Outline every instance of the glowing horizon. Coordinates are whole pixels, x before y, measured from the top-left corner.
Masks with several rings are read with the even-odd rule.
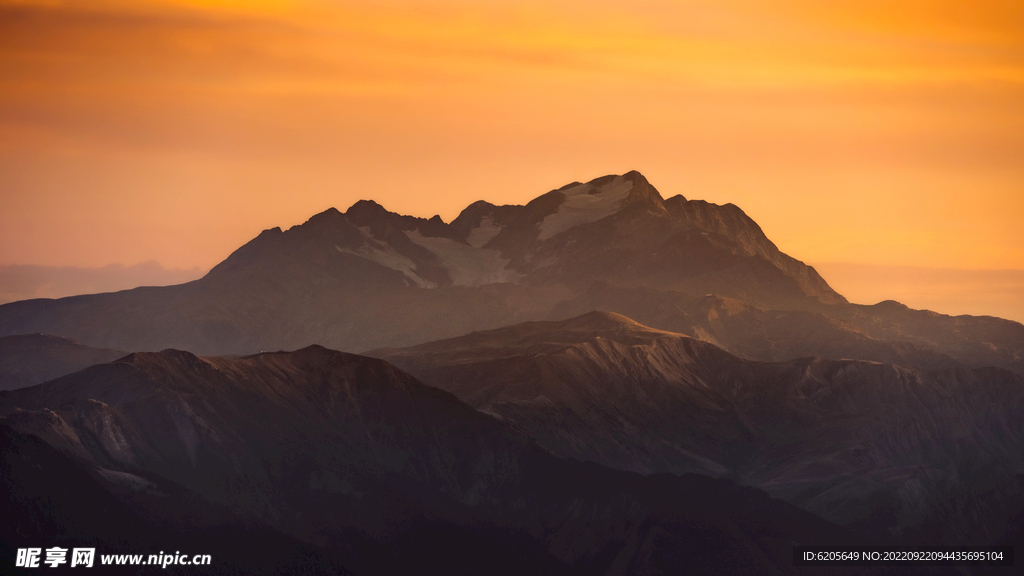
[[[98,0],[35,2],[0,0],[0,173],[4,174],[0,220],[0,264],[95,267],[156,261],[169,268],[209,268],[265,228],[292,226],[331,206],[344,210],[358,199],[374,199],[393,212],[450,220],[474,200],[519,204],[568,182],[638,169],[665,195],[740,205],[784,252],[803,261],[966,269],[1024,269],[1024,163],[1024,6],[1011,1],[790,2],[784,7],[752,0],[614,3],[421,0],[355,1]]]

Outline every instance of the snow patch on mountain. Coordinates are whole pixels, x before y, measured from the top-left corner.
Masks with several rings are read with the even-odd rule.
[[[143,491],[156,489],[156,485],[143,478],[136,475],[124,472],[102,468],[97,468],[96,471],[109,482],[137,491]]]
[[[597,221],[613,214],[621,207],[622,201],[626,199],[633,187],[633,181],[618,176],[606,185],[596,189],[591,184],[582,184],[562,191],[565,199],[556,212],[545,217],[539,227],[539,240],[545,240],[576,226]]]
[[[439,258],[448,271],[454,286],[478,286],[486,284],[514,281],[517,276],[515,271],[507,268],[509,260],[501,258],[499,251],[473,247],[447,238],[437,237],[425,237],[417,230],[404,232],[413,242],[429,250]]]
[[[368,226],[358,228],[364,237],[364,243],[357,248],[345,247],[334,245],[339,252],[354,255],[371,261],[388,268],[402,273],[415,285],[422,288],[432,288],[437,287],[436,283],[426,281],[417,274],[415,261],[399,253],[387,243],[380,242],[373,237],[370,228]]]
[[[475,248],[482,247],[492,240],[504,227],[496,224],[491,216],[484,216],[481,221],[479,226],[471,230],[466,240],[469,244]]]

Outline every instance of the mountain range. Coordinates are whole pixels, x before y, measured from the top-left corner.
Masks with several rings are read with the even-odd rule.
[[[992,317],[948,316],[887,301],[871,305],[850,304],[812,268],[781,252],[739,207],[661,195],[641,174],[633,172],[562,186],[520,206],[473,202],[451,223],[396,214],[367,199],[342,212],[331,208],[290,229],[267,229],[195,282],[0,305],[0,480],[11,497],[3,551],[73,533],[118,550],[209,543],[223,554],[225,573],[391,573],[417,565],[420,573],[553,574],[793,573],[793,544],[988,544],[1020,542],[1024,520],[1024,324]]]
[[[244,541],[264,541],[266,548],[249,550],[248,561],[276,574],[337,564],[350,573],[380,574],[417,568],[417,573],[540,574],[650,574],[676,571],[685,566],[694,573],[792,574],[792,544],[874,543],[754,488],[698,475],[642,475],[551,455],[522,433],[379,360],[312,347],[297,351],[242,357],[198,357],[186,352],[138,353],[36,386],[0,393],[0,412],[4,417],[3,481],[16,523],[5,525],[5,542],[12,546],[61,536],[96,539],[109,548],[151,542],[163,535],[168,542],[210,533],[204,546],[224,550],[226,533]],[[40,501],[39,479],[52,488],[56,472],[69,486],[42,491],[50,501]],[[302,554],[281,557],[281,547]]]
[[[385,349],[371,352],[528,434],[555,454],[642,473],[698,473],[727,478],[762,489],[839,524],[870,533],[886,531],[909,542],[986,543],[1008,536],[1024,501],[1024,378],[1005,369],[952,367],[936,371],[864,361],[803,358],[775,363],[744,360],[698,339],[646,327],[618,314],[594,312],[567,321],[526,323],[402,349]]]
[[[23,301],[0,306],[0,335],[42,333],[63,335],[94,347],[136,351],[176,348],[203,354],[248,354],[264,350],[295,349],[314,344],[355,353],[381,347],[402,347],[524,321],[567,318],[597,309],[620,313],[649,326],[701,338],[745,358],[771,361],[811,355],[904,363],[939,369],[957,363],[973,367],[993,365],[1024,373],[1024,325],[990,317],[950,317],[885,302],[870,307],[850,304],[810,267],[780,252],[749,217],[733,204],[721,206],[677,195],[666,199],[639,173],[632,172],[568,185],[542,195],[523,206],[498,206],[482,201],[469,205],[450,225],[437,217],[426,219],[394,214],[372,201],[359,201],[344,213],[330,209],[289,230],[267,229],[198,280],[171,287],[148,287],[106,294]]]

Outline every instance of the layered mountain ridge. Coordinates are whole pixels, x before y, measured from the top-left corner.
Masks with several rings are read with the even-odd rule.
[[[127,355],[125,351],[92,348],[69,338],[39,334],[27,334],[0,338],[0,390],[16,389],[42,383],[96,364],[108,362]]]
[[[739,207],[663,196],[639,172],[564,185],[520,206],[473,202],[453,222],[394,214],[370,199],[316,214],[298,227],[265,230],[198,280],[181,285],[0,305],[0,369],[10,364],[19,380],[0,393],[0,480],[11,495],[11,517],[29,520],[5,527],[4,546],[31,545],[71,526],[85,526],[97,508],[111,511],[109,524],[90,537],[143,546],[168,538],[209,536],[231,551],[262,541],[306,561],[231,563],[270,572],[405,572],[411,559],[426,573],[648,574],[653,573],[791,573],[794,543],[862,543],[989,544],[1019,539],[1024,511],[1024,325],[996,318],[942,315],[887,301],[868,307],[849,303],[810,267],[781,252]],[[68,504],[70,519],[55,519],[47,504]],[[371,351],[377,360],[333,350]],[[131,534],[151,524],[144,543]],[[46,477],[77,479],[64,488]]]
[[[934,371],[862,361],[805,358],[776,363],[745,361],[701,340],[647,327],[615,313],[592,312],[569,320],[526,323],[402,349],[370,352],[518,428],[556,454],[643,473],[699,473],[731,478],[760,488],[840,524],[871,532],[890,531],[912,541],[985,543],[996,541],[1010,530],[1013,514],[1003,515],[1003,510],[1024,511],[1024,467],[1024,378],[1005,370],[950,368]]]
[[[751,488],[698,475],[640,475],[552,456],[524,435],[380,360],[311,347],[294,352],[262,354],[243,358],[200,357],[184,352],[138,353],[34,387],[0,394],[1,467],[13,471],[0,479],[21,514],[32,507],[34,468],[22,462],[29,457],[42,469],[78,478],[70,493],[110,493],[99,501],[126,517],[109,527],[115,534],[140,525],[189,534],[218,533],[245,525],[249,533],[266,534],[272,545],[320,547],[349,572],[370,574],[415,569],[416,573],[513,574],[644,574],[690,570],[744,574],[791,574],[792,543],[829,544],[870,541]],[[272,549],[253,549],[248,558],[290,573],[327,561],[314,554],[277,559]],[[11,543],[45,537],[44,520],[36,531],[6,527]],[[63,456],[51,454],[17,434],[36,436]],[[60,521],[63,526],[83,520],[77,517]],[[723,557],[706,553],[713,546]]]

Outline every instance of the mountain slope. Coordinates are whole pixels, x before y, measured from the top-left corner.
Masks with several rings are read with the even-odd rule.
[[[546,319],[559,321],[595,310],[614,310],[646,325],[687,335],[707,341],[743,358],[766,361],[779,361],[808,356],[837,359],[846,358],[916,366],[927,369],[939,369],[962,365],[973,367],[998,366],[1024,375],[1024,324],[991,317],[951,316],[911,309],[891,301],[869,306],[848,304],[825,307],[815,310],[766,310],[737,300],[716,295],[693,296],[679,291],[639,287],[629,288],[596,281],[584,291],[554,307]]]
[[[189,532],[219,525],[209,509],[287,538],[337,551],[350,571],[377,574],[417,562],[421,573],[516,573],[643,574],[660,565],[664,571],[699,570],[749,574],[795,573],[790,563],[792,542],[831,543],[858,541],[852,534],[756,490],[701,476],[642,476],[551,456],[522,435],[443,392],[423,385],[384,362],[313,347],[298,351],[239,358],[200,358],[184,352],[140,353],[30,388],[0,394],[3,422],[20,433],[35,435],[64,454],[149,521]],[[32,487],[16,484],[7,486],[12,494],[22,494]],[[181,508],[195,510],[198,517],[180,513]]]
[[[664,200],[658,192],[638,171],[619,176],[606,176],[584,184],[574,183],[535,199],[525,206],[494,206],[480,201],[466,209],[451,225],[466,238],[479,238],[480,247],[497,250],[528,284],[562,283],[577,287],[600,279],[624,285],[643,285],[733,296],[758,304],[803,308],[819,303],[845,303],[813,269],[781,253],[754,222],[734,205],[719,206],[701,201],[689,201],[680,195]]]
[[[1000,515],[1007,495],[1019,490],[1024,457],[1024,379],[1004,370],[951,368],[930,372],[888,364],[807,358],[778,363],[747,362],[703,341],[646,327],[617,314],[595,312],[561,322],[533,322],[403,349],[372,352],[438,387],[452,392],[471,405],[519,428],[557,454],[640,472],[698,472],[732,478],[755,485],[839,523],[867,531],[891,529],[907,538],[982,543],[1002,535],[1008,520]]]
[[[141,514],[112,493],[103,475],[87,468],[35,437],[19,433],[0,424],[0,487],[7,496],[1,504],[5,521],[0,528],[0,554],[8,563],[3,572],[32,574],[36,569],[15,570],[13,563],[19,548],[92,547],[96,549],[94,568],[101,566],[101,555],[156,554],[172,543],[189,556],[196,552],[212,554],[211,564],[218,574],[279,574],[299,570],[305,573],[348,574],[345,566],[355,563],[336,551],[316,547],[238,522],[183,531],[157,525],[153,514]],[[160,566],[102,566],[102,574],[157,574],[167,572]],[[165,493],[150,498],[155,501],[170,500]],[[203,503],[202,508],[207,511],[211,504]],[[109,477],[114,475],[113,471],[103,471]]]
[[[40,334],[0,337],[0,391],[25,387],[41,383],[82,369],[90,365],[108,362],[126,355],[124,351],[91,348],[68,338]]]

